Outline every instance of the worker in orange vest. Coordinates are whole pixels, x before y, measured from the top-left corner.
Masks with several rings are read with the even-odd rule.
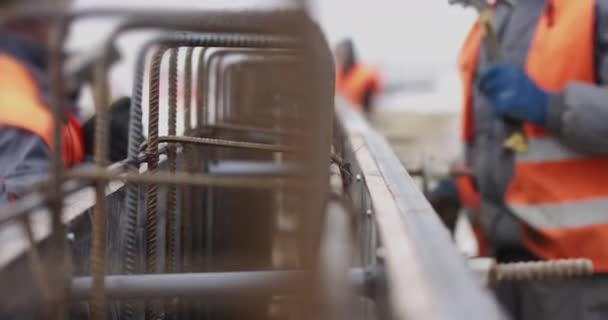
[[[371,113],[372,101],[374,95],[378,93],[380,86],[379,75],[374,69],[359,62],[357,56],[353,43],[349,38],[341,42],[336,49],[336,91],[344,96],[354,107],[367,113]]]
[[[608,319],[608,179],[608,91],[605,86],[608,82],[608,0],[542,0],[508,1],[497,0],[495,7],[495,19],[504,57],[501,63],[489,63],[488,55],[482,43],[483,31],[478,22],[473,26],[461,51],[459,64],[464,89],[463,138],[466,149],[467,164],[471,169],[479,198],[481,226],[495,256],[501,262],[525,260],[583,258],[592,260],[596,275],[592,278],[548,282],[514,283],[498,287],[498,296],[515,319]],[[527,150],[514,151],[503,144],[514,131],[522,130],[527,141]],[[506,122],[505,117],[522,121],[520,129]]]
[[[50,96],[48,74],[48,53],[45,45],[50,27],[48,21],[37,19],[10,23],[0,30],[0,203],[15,200],[21,197],[49,174],[51,151],[53,147],[53,119],[49,105]],[[77,115],[76,101],[79,91],[75,88],[65,94],[65,120],[62,124],[62,157],[65,167],[71,167],[83,161],[88,153],[92,151],[92,143],[84,144],[94,139],[83,135],[83,127]],[[15,10],[31,7],[38,9],[45,4],[55,10],[69,7],[71,0],[35,1],[23,1],[0,0],[0,15],[9,14]],[[123,116],[117,123],[117,116],[111,115],[113,120],[112,140],[126,140],[128,117],[124,104],[120,108],[112,108]],[[91,129],[93,120],[84,126]],[[84,130],[91,136],[94,130]]]

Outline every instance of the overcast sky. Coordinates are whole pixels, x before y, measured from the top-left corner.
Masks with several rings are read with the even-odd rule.
[[[351,36],[355,39],[362,54],[370,60],[400,64],[421,63],[449,63],[455,61],[456,53],[474,18],[474,12],[462,8],[449,6],[445,0],[322,0],[317,3],[319,17],[326,28],[331,41],[346,36]]]

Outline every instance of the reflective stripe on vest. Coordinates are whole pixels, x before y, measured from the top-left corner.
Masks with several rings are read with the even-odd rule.
[[[369,90],[376,90],[378,85],[378,80],[374,70],[366,66],[359,64],[355,64],[349,72],[345,75],[339,68],[336,72],[336,90],[343,95],[353,104],[358,107],[361,107],[364,102],[365,93]]]
[[[13,58],[4,54],[0,54],[0,125],[13,127],[28,131],[40,137],[48,146],[52,147],[53,120],[50,111],[41,98],[36,82],[27,68]],[[78,121],[70,115],[67,123],[63,126],[62,155],[65,165],[70,166],[81,161],[84,156],[82,133]]]
[[[506,203],[524,222],[523,243],[535,254],[544,259],[584,257],[591,258],[597,271],[608,271],[608,185],[608,158],[577,153],[567,147],[545,130],[525,122],[524,130],[529,142],[529,150],[527,154],[516,155],[515,173],[504,199]],[[540,87],[550,91],[562,91],[570,81],[595,83],[594,48],[595,2],[591,0],[547,0],[547,8],[540,18],[525,64],[526,72]],[[474,133],[471,95],[474,72],[477,62],[482,33],[477,23],[471,31],[461,52],[460,61],[461,76],[464,84],[463,140],[471,143]]]
[[[553,137],[537,137],[527,138],[529,151],[526,153],[516,154],[516,162],[526,163],[530,163],[552,161],[559,161],[575,159],[586,158],[583,154],[573,151]]]
[[[605,224],[608,220],[608,211],[606,210],[608,203],[608,199],[592,199],[570,202],[564,202],[556,204],[538,205],[513,205],[512,208],[520,217],[525,217],[526,222],[531,226],[538,229],[551,229],[576,228],[592,226],[598,224]]]

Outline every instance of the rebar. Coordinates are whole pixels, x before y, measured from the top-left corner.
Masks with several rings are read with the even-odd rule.
[[[160,101],[159,97],[160,77],[160,70],[163,56],[167,48],[161,45],[156,51],[152,59],[151,63],[149,79],[149,101],[150,107],[148,125],[148,143],[147,147],[148,161],[148,174],[152,175],[158,172],[159,157],[158,152],[159,108]],[[156,273],[158,260],[158,222],[159,218],[158,207],[158,184],[148,184],[147,189],[146,219],[145,223],[146,261],[146,273]],[[150,301],[146,306],[145,311],[145,319],[156,319],[159,315],[158,305]]]
[[[192,272],[191,266],[192,246],[192,233],[191,231],[193,227],[191,223],[191,187],[181,187],[180,230],[180,259],[180,271],[185,273]],[[194,47],[187,47],[186,52],[184,71],[184,107],[183,130],[185,136],[191,135],[192,129],[192,112],[191,108],[192,100],[192,63]],[[189,145],[182,145],[182,154],[183,172],[190,173],[194,171],[192,167],[192,151]],[[188,319],[192,318],[192,314],[188,307],[188,303],[183,300],[180,303],[180,317]]]
[[[238,149],[247,149],[259,151],[278,152],[282,153],[295,152],[296,148],[281,145],[277,145],[258,143],[238,141],[218,139],[193,137],[175,136],[162,136],[157,138],[159,143],[170,143],[170,145],[177,143],[185,145],[198,145],[220,147]],[[140,149],[142,149],[149,146],[144,143]]]
[[[204,126],[208,125],[208,118],[207,103],[205,95],[205,91],[207,90],[208,80],[205,74],[206,67],[205,60],[205,56],[210,48],[202,47],[198,56],[198,62],[197,73],[195,114],[196,124],[193,131],[201,131]],[[199,232],[193,238],[193,247],[204,253],[196,255],[193,259],[193,270],[196,272],[208,271],[206,267],[207,261],[207,257],[211,252],[203,250],[205,236],[212,236],[207,232]],[[202,201],[198,200],[193,202],[192,210],[201,214],[192,216],[192,222],[194,230],[204,230],[209,227],[205,223],[208,213]],[[209,154],[203,153],[204,149],[195,151],[193,157],[193,167],[205,173],[209,173]],[[209,191],[208,188],[196,188],[192,190],[206,198]],[[196,308],[195,315],[200,316],[202,312],[202,307],[199,303]]]
[[[494,286],[500,282],[511,281],[554,280],[565,279],[593,276],[593,263],[587,259],[567,259],[565,260],[539,261],[535,262],[520,262],[516,263],[496,264],[490,271],[489,280],[490,285]]]
[[[62,192],[63,176],[63,169],[64,165],[62,157],[63,141],[64,105],[63,64],[63,46],[66,36],[67,21],[60,17],[51,26],[51,30],[49,38],[49,82],[51,87],[50,100],[50,109],[54,120],[52,140],[53,144],[53,149],[51,153],[51,170],[48,208],[51,215],[52,226],[51,233],[52,253],[50,257],[50,273],[55,291],[53,295],[50,314],[52,318],[60,320],[64,317],[64,304],[67,291],[67,287],[62,278],[66,274],[67,270],[65,255],[65,228],[61,218],[64,196]]]
[[[128,275],[141,271],[138,261],[138,243],[139,241],[137,231],[138,226],[139,192],[139,186],[132,183],[127,183],[125,187],[126,192],[125,197],[125,211],[122,238],[122,268],[124,273]],[[129,124],[127,160],[132,160],[138,156],[139,152],[139,148],[144,139],[143,132],[143,124],[142,103],[145,75],[146,55],[152,46],[152,43],[147,43],[139,53],[139,57],[136,61],[135,75],[133,80]],[[135,307],[131,302],[127,302],[122,305],[121,316],[122,320],[130,320],[134,318],[136,312]],[[134,172],[138,172],[139,165],[129,165],[128,169]]]
[[[91,268],[91,272],[93,279],[93,299],[91,303],[91,318],[95,320],[106,320],[106,301],[104,291],[104,278],[106,270],[106,230],[107,218],[106,220],[105,189],[106,183],[100,180],[95,182],[96,204],[95,203],[92,229]],[[94,90],[96,112],[95,125],[94,160],[96,167],[101,168],[106,168],[108,143],[107,112],[108,104],[107,97],[102,95],[108,91],[108,86],[106,74],[108,66],[104,56],[98,63],[95,70],[96,74],[96,90]]]
[[[269,189],[286,188],[301,189],[303,186],[299,181],[287,180],[280,175],[275,178],[267,176],[259,177],[227,177],[199,174],[190,174],[179,172],[172,174],[158,172],[154,174],[147,174],[143,175],[130,172],[114,172],[101,169],[78,169],[66,172],[66,178],[90,181],[101,181],[105,182],[114,181],[121,181],[144,185],[170,186],[209,187],[235,188],[252,189]]]
[[[192,239],[191,229],[190,206],[191,188],[187,187],[182,187],[181,192],[182,196],[181,207],[181,238],[182,236],[181,246],[182,250],[181,255],[182,272],[191,272],[191,245]],[[189,136],[192,131],[192,112],[191,108],[192,96],[192,63],[194,48],[189,46],[186,52],[184,78],[184,84],[185,88],[184,93],[184,135]],[[190,146],[184,144],[182,148],[183,166],[183,171],[188,174],[193,171],[192,165],[193,161]]]
[[[172,273],[176,271],[177,253],[177,244],[176,225],[177,219],[176,215],[177,197],[177,190],[175,186],[168,187],[167,202],[167,219],[166,223],[167,245],[167,253],[165,269],[167,273]],[[179,48],[172,48],[170,53],[169,72],[169,120],[168,132],[170,136],[176,136],[177,118],[177,101],[178,79],[178,70]],[[175,144],[170,144],[168,151],[168,169],[169,173],[175,173],[177,168],[177,150]]]

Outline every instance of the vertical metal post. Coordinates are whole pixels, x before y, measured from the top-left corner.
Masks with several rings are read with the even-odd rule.
[[[160,103],[159,99],[160,71],[163,56],[166,50],[165,45],[158,48],[153,57],[150,70],[149,103],[150,104],[148,137],[149,136],[147,153],[148,159],[148,170],[150,174],[158,173],[158,164],[159,160],[158,147],[159,113]],[[158,185],[149,185],[147,191],[146,240],[146,273],[156,273],[158,260],[158,221],[159,217],[158,208]],[[146,306],[146,320],[156,319],[158,310],[154,304],[151,303]]]
[[[64,109],[65,103],[64,99],[63,62],[63,47],[67,25],[65,16],[56,17],[51,28],[49,41],[50,55],[49,78],[51,89],[50,106],[54,121],[52,142],[53,146],[51,157],[51,164],[52,168],[49,189],[49,208],[52,224],[51,242],[53,247],[49,265],[51,269],[49,273],[52,278],[53,287],[55,291],[51,303],[50,318],[55,319],[62,319],[64,315],[64,305],[67,292],[67,285],[63,278],[68,270],[66,257],[65,230],[62,219],[63,203],[63,192],[62,188],[64,163],[62,158],[63,144],[63,124],[65,120]]]
[[[106,216],[105,189],[106,183],[101,180],[95,182],[96,204],[94,209],[93,224],[92,228],[93,236],[91,254],[91,271],[93,279],[93,299],[91,305],[91,317],[95,320],[105,320],[107,315],[104,278],[106,270],[106,235],[107,223]],[[100,170],[105,169],[107,165],[108,133],[108,119],[107,115],[109,104],[109,96],[107,78],[108,63],[105,56],[98,61],[95,71],[96,78],[94,92],[96,112],[95,123],[94,159],[95,165]]]

